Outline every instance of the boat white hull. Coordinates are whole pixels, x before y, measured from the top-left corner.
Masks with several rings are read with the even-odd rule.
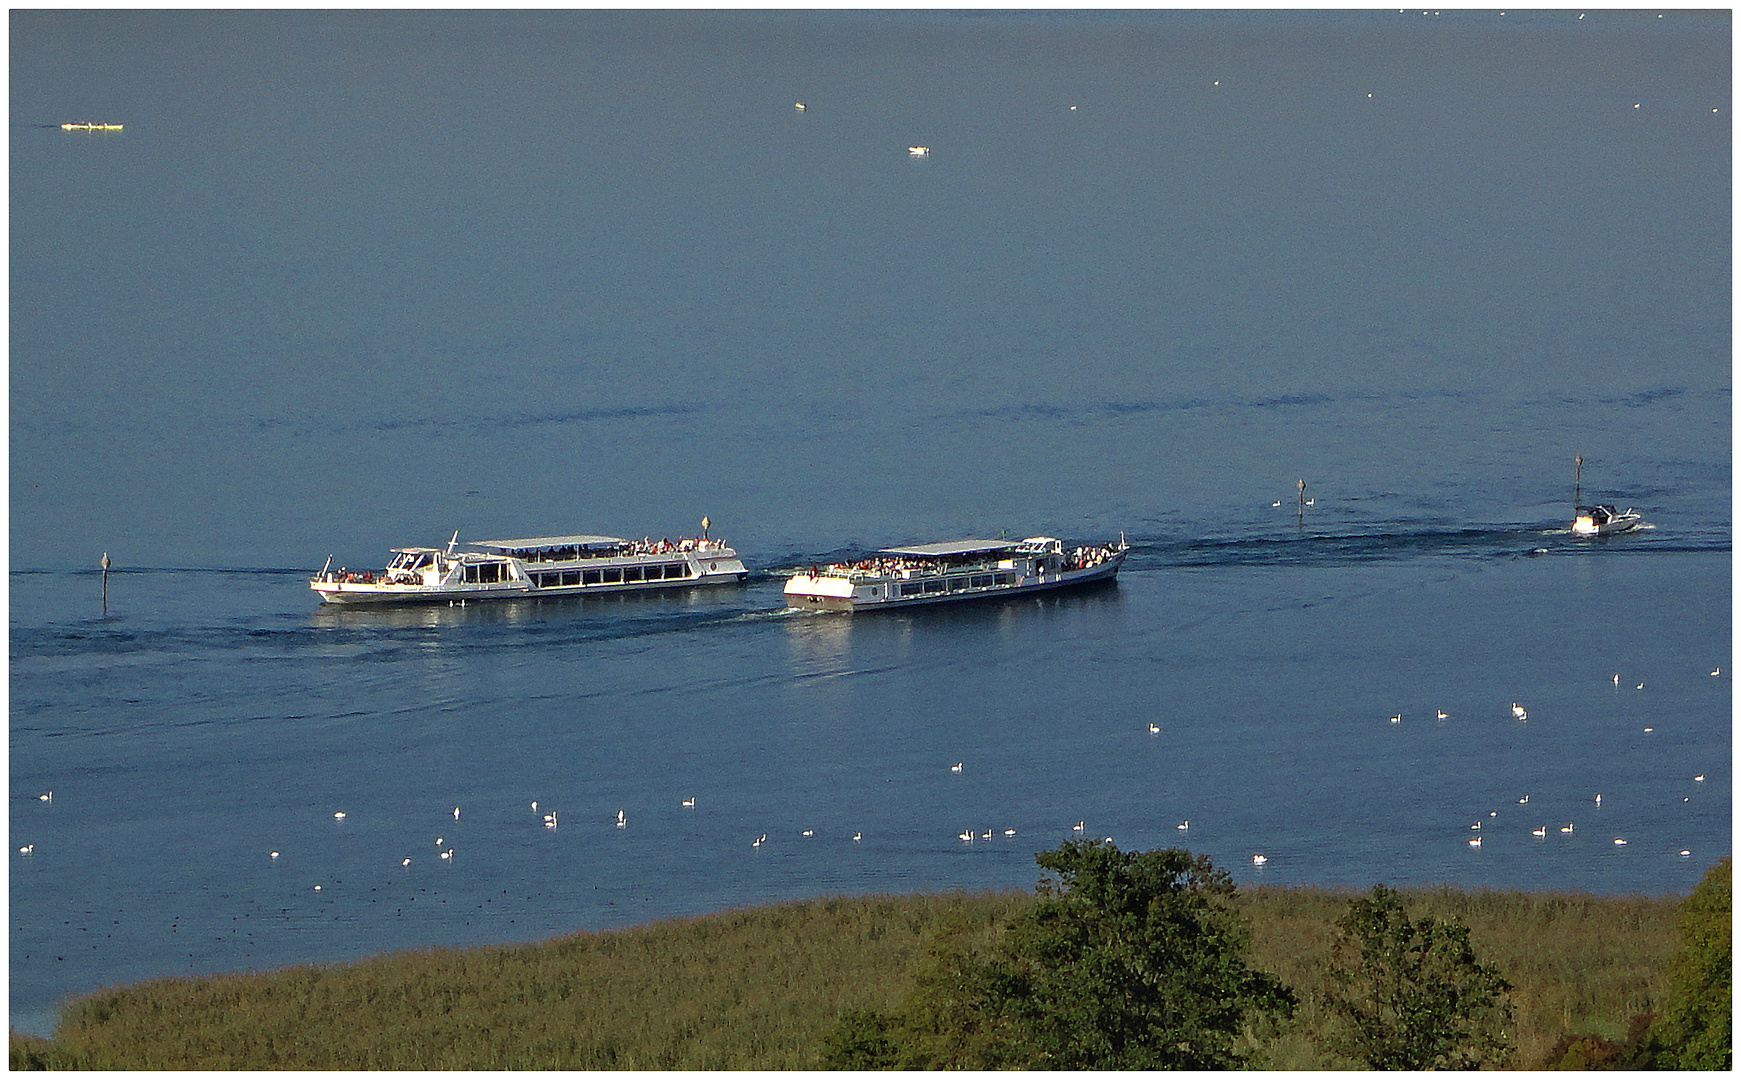
[[[681,560],[686,567],[686,576],[644,580],[650,566],[672,566],[678,561],[666,556],[634,560],[593,560],[586,564],[521,564],[521,579],[494,582],[425,584],[376,581],[339,580],[339,575],[324,575],[309,582],[324,603],[345,606],[364,606],[442,603],[463,604],[499,600],[572,597],[638,591],[667,590],[742,583],[749,572],[735,554],[709,553],[707,558],[693,557]],[[622,581],[630,572],[643,580]],[[617,580],[602,580],[614,571]],[[559,583],[569,578],[576,579],[571,583]]]
[[[1572,522],[1571,530],[1574,534],[1586,536],[1604,536],[1630,531],[1645,524],[1641,514],[1631,510],[1617,514],[1604,506],[1595,513],[1579,513]]]
[[[989,572],[952,575],[968,579],[964,587],[952,587],[948,576],[928,579],[933,582],[942,581],[944,589],[903,596],[899,594],[900,579],[885,579],[861,582],[837,576],[800,573],[789,580],[783,592],[789,607],[813,610],[861,612],[1001,598],[1083,586],[1114,580],[1126,553],[1121,550],[1105,561],[1084,569],[1025,575],[1007,584],[972,585],[973,577],[993,577]]]

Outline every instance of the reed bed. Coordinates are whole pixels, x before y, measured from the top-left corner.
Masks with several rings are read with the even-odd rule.
[[[997,926],[1032,900],[1029,892],[830,897],[741,909],[602,933],[579,933],[533,944],[391,953],[352,963],[150,981],[89,994],[64,1010],[52,1041],[11,1035],[11,1067],[101,1069],[813,1069],[819,1067],[824,1036],[847,1009],[895,1009],[906,995],[929,928],[939,924]],[[1563,1033],[1623,1035],[1629,1018],[1659,1006],[1665,963],[1675,947],[1675,899],[1439,889],[1406,892],[1411,916],[1426,913],[1463,920],[1479,953],[1514,985],[1516,1066],[1536,1066]],[[1351,893],[1305,888],[1257,888],[1239,894],[1254,931],[1251,961],[1293,987],[1303,1003],[1293,1022],[1249,1036],[1260,1066],[1284,1070],[1341,1066],[1313,1040],[1322,967]]]

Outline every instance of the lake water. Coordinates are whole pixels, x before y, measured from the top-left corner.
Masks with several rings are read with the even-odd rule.
[[[392,948],[518,940],[818,893],[1032,885],[1035,853],[1077,833],[1206,852],[1243,882],[1686,891],[1731,845],[1732,468],[1730,14],[1548,13],[164,12],[12,12],[9,888],[10,1024],[45,1033],[66,996],[149,976],[344,959]],[[704,513],[756,571],[745,585],[672,595],[374,613],[319,609],[305,581],[325,561],[379,567],[389,546],[547,533],[692,536]],[[1102,542],[1123,533],[1134,547],[1116,586],[1019,601],[856,617],[785,613],[780,569],[895,544],[991,534]],[[1567,534],[1578,454],[1585,497],[1639,507],[1653,528],[1593,542]],[[118,135],[61,132],[61,121],[125,122]]]

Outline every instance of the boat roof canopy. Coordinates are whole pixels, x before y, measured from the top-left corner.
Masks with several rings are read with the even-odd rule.
[[[570,547],[584,549],[614,548],[629,542],[622,538],[594,535],[573,535],[484,541],[474,542],[471,546],[480,549],[500,553]]]
[[[1007,550],[1018,546],[1018,542],[1006,540],[963,539],[955,541],[882,549],[881,554],[927,557],[938,557],[984,553]]]

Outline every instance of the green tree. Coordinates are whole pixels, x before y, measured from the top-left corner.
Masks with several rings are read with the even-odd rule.
[[[1222,1069],[1245,1064],[1239,1038],[1252,1021],[1291,1014],[1295,998],[1278,980],[1245,965],[1250,930],[1233,906],[1234,886],[1207,858],[1178,849],[1126,853],[1109,843],[1073,841],[1036,856],[1037,864],[1059,876],[1041,880],[1036,901],[1001,932],[979,933],[960,926],[947,927],[933,941],[915,988],[896,1017],[850,1017],[830,1043],[859,1051],[827,1058],[837,1067],[1008,1068],[1087,1069]]]
[[[1665,1045],[1662,1064],[1672,1068],[1729,1070],[1732,1066],[1732,946],[1731,909],[1732,859],[1727,857],[1709,869],[1679,911],[1679,948],[1670,962],[1668,1005],[1659,1035]]]
[[[1495,970],[1478,962],[1468,939],[1470,930],[1455,920],[1438,921],[1430,916],[1411,922],[1396,892],[1380,884],[1366,897],[1355,897],[1337,924],[1341,934],[1332,952],[1324,1003],[1339,1023],[1323,1036],[1331,1049],[1379,1070],[1415,1070],[1478,1067],[1483,1064],[1503,1064],[1507,1056],[1507,1028],[1510,1020],[1509,985]]]

